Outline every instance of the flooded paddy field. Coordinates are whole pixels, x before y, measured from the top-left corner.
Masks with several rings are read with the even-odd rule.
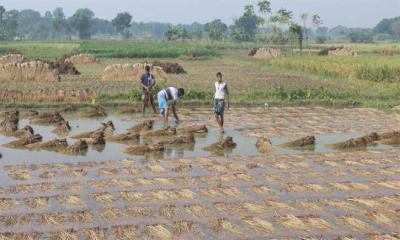
[[[115,130],[108,133],[104,144],[89,144],[88,148],[71,155],[64,147],[59,151],[33,149],[29,147],[12,148],[3,145],[18,139],[10,134],[0,134],[2,158],[0,162],[0,239],[286,239],[400,239],[400,149],[395,144],[379,141],[360,147],[343,150],[332,149],[329,145],[375,133],[380,136],[398,129],[399,116],[368,109],[286,108],[256,109],[234,109],[228,112],[226,118],[227,130],[223,138],[231,136],[237,147],[216,151],[205,151],[204,147],[219,141],[221,137],[209,109],[180,109],[182,123],[177,128],[177,134],[162,136],[148,132],[161,128],[161,120],[156,114],[143,118],[141,114],[121,114],[116,109],[106,109],[107,116],[95,118],[85,116],[89,109],[61,113],[63,119],[69,122],[71,130],[61,135],[52,132],[57,124],[36,124],[31,112],[20,110],[18,128],[28,125],[46,141],[65,138],[68,147],[79,141],[78,134],[94,131],[102,127],[102,123],[112,122]],[[147,151],[137,154],[123,151],[126,147],[151,146],[156,142],[167,141],[177,136],[185,136],[182,127],[206,124],[208,131],[194,134],[195,143],[165,144],[163,151]],[[108,141],[110,136],[119,136],[146,121],[154,121],[153,128],[127,141]],[[315,143],[311,147],[299,148],[286,148],[280,145],[307,136],[314,136]],[[272,149],[269,153],[260,153],[255,145],[259,137],[269,138]]]

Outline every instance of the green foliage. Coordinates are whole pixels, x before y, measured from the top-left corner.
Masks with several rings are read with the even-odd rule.
[[[224,35],[227,31],[228,29],[227,25],[223,23],[220,19],[218,19],[206,24],[205,25],[205,30],[208,34],[208,36],[210,39],[218,41],[218,40],[222,40],[222,39]]]
[[[355,43],[369,43],[373,42],[373,35],[371,31],[365,30],[357,30],[359,31],[353,30],[347,36],[350,40],[350,42]]]
[[[130,36],[129,27],[131,26],[132,16],[131,14],[127,12],[122,12],[124,13],[120,13],[112,20],[112,24],[116,27],[117,31],[117,32],[121,33],[124,39],[130,38],[128,37]]]
[[[324,36],[317,36],[315,40],[317,44],[324,44],[327,40],[328,39]]]
[[[218,54],[215,48],[208,48],[197,45],[193,45],[188,43],[166,42],[143,43],[135,42],[124,42],[94,41],[83,42],[79,48],[75,50],[75,52],[92,53],[99,57],[116,58],[175,58],[186,55],[187,53],[191,52],[201,57],[206,56],[217,56]]]
[[[82,9],[78,9],[74,14],[69,20],[70,21],[72,26],[79,32],[79,38],[82,39],[90,39],[91,37],[90,25],[93,18],[94,18],[94,13],[89,9],[86,8]]]
[[[239,41],[254,41],[257,31],[258,26],[261,22],[261,20],[254,12],[254,6],[250,5],[246,5],[248,6],[245,6],[245,11],[244,13],[239,19],[235,20],[234,24],[231,27],[231,36],[234,40]]]

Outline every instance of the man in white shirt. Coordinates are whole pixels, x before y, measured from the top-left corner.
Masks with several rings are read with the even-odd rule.
[[[220,72],[216,73],[217,80],[215,83],[215,93],[212,102],[214,109],[214,113],[218,124],[220,128],[220,132],[224,134],[224,119],[225,103],[225,99],[227,99],[227,107],[229,110],[229,96],[228,87],[227,83],[223,81],[222,73]]]
[[[177,123],[179,123],[179,119],[177,114],[176,111],[176,101],[185,94],[185,92],[183,88],[181,88],[169,87],[158,92],[157,97],[158,102],[160,110],[160,115],[164,117],[164,127],[167,127],[168,125],[169,105],[169,101],[172,101],[172,105],[171,103],[173,113]]]

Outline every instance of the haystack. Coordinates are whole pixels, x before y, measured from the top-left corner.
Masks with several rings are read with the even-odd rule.
[[[262,153],[269,153],[274,152],[274,150],[271,141],[267,138],[263,137],[259,137],[257,140],[256,145],[258,151]]]
[[[4,147],[15,148],[19,148],[24,147],[27,145],[40,142],[42,141],[42,136],[38,134],[37,134],[30,136],[13,141],[9,143],[3,145]]]
[[[357,56],[357,54],[352,48],[344,47],[340,47],[334,50],[330,50],[328,51],[328,55],[339,56]]]
[[[153,66],[161,67],[164,72],[168,74],[185,74],[186,72],[182,66],[178,63],[165,62],[161,62],[156,60],[156,61],[153,62],[152,65]]]
[[[27,59],[21,54],[10,54],[0,57],[0,64],[15,63],[22,63],[27,61]]]
[[[102,75],[102,80],[107,81],[138,81],[145,72],[145,64],[114,64],[106,67]],[[161,67],[151,66],[151,72],[154,76],[157,81],[163,80],[167,80],[167,75]]]
[[[66,139],[55,139],[53,140],[42,142],[26,145],[26,148],[31,149],[41,149],[54,151],[58,151],[62,149],[64,149],[68,147],[68,144]]]
[[[73,63],[71,62],[65,62],[64,59],[57,59],[55,62],[51,61],[43,60],[43,62],[49,65],[50,69],[54,70],[56,74],[65,75],[80,75],[80,73]]]
[[[75,64],[93,64],[101,62],[94,56],[96,55],[90,54],[82,54],[82,53],[80,54],[73,55],[71,56],[66,58],[65,61],[65,62],[69,62]]]
[[[176,128],[170,127],[166,127],[168,128],[154,129],[156,130],[143,131],[141,132],[141,136],[147,137],[160,136],[168,136],[175,135],[176,133]]]
[[[259,48],[255,54],[254,53],[254,58],[261,59],[273,59],[281,57],[282,54],[280,49],[268,48]]]
[[[371,133],[371,134],[361,137],[357,138],[353,138],[349,140],[346,141],[333,144],[331,144],[325,145],[328,147],[334,149],[343,149],[360,148],[364,148],[368,146],[375,145],[375,142],[379,140],[379,135],[376,133]]]
[[[180,133],[207,133],[208,131],[207,126],[205,125],[190,125],[192,126],[188,126],[177,129],[177,132]]]
[[[154,143],[156,144],[152,144],[136,145],[130,146],[122,149],[123,152],[131,154],[140,155],[144,155],[147,153],[156,152],[160,152],[164,151],[164,145],[161,143]]]
[[[289,148],[301,148],[310,146],[314,146],[316,140],[314,136],[308,136],[294,141],[279,145],[280,147]]]
[[[25,81],[46,82],[54,82],[59,81],[59,77],[56,71],[51,69],[50,65],[41,61],[30,61],[32,62],[16,63],[0,64],[0,82],[16,82]]]
[[[136,132],[147,131],[153,128],[154,122],[153,120],[147,120],[134,126],[128,129],[128,131],[132,132]]]
[[[215,143],[205,147],[205,148],[202,149],[205,151],[223,151],[229,149],[235,148],[236,147],[236,143],[234,142],[232,137],[226,137],[225,139],[221,139],[221,140]]]

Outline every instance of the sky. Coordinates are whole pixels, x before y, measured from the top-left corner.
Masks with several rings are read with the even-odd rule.
[[[47,10],[51,10],[57,7],[63,7],[67,16],[72,15],[77,8],[91,8],[95,13],[96,17],[111,20],[118,12],[129,11],[133,16],[133,20],[138,22],[142,21],[147,22],[155,21],[162,22],[167,22],[175,24],[180,23],[189,23],[196,22],[203,23],[211,21],[215,19],[220,19],[229,24],[233,22],[235,18],[241,15],[243,11],[243,7],[248,4],[256,4],[258,0],[144,0],[0,0],[0,4],[9,10],[14,9],[20,10],[30,8],[43,13]],[[374,27],[381,19],[400,16],[400,0],[271,0],[273,11],[283,8],[293,11],[296,21],[301,13],[308,13],[311,15],[317,13],[321,16],[325,26],[332,27],[339,25],[350,27]]]

